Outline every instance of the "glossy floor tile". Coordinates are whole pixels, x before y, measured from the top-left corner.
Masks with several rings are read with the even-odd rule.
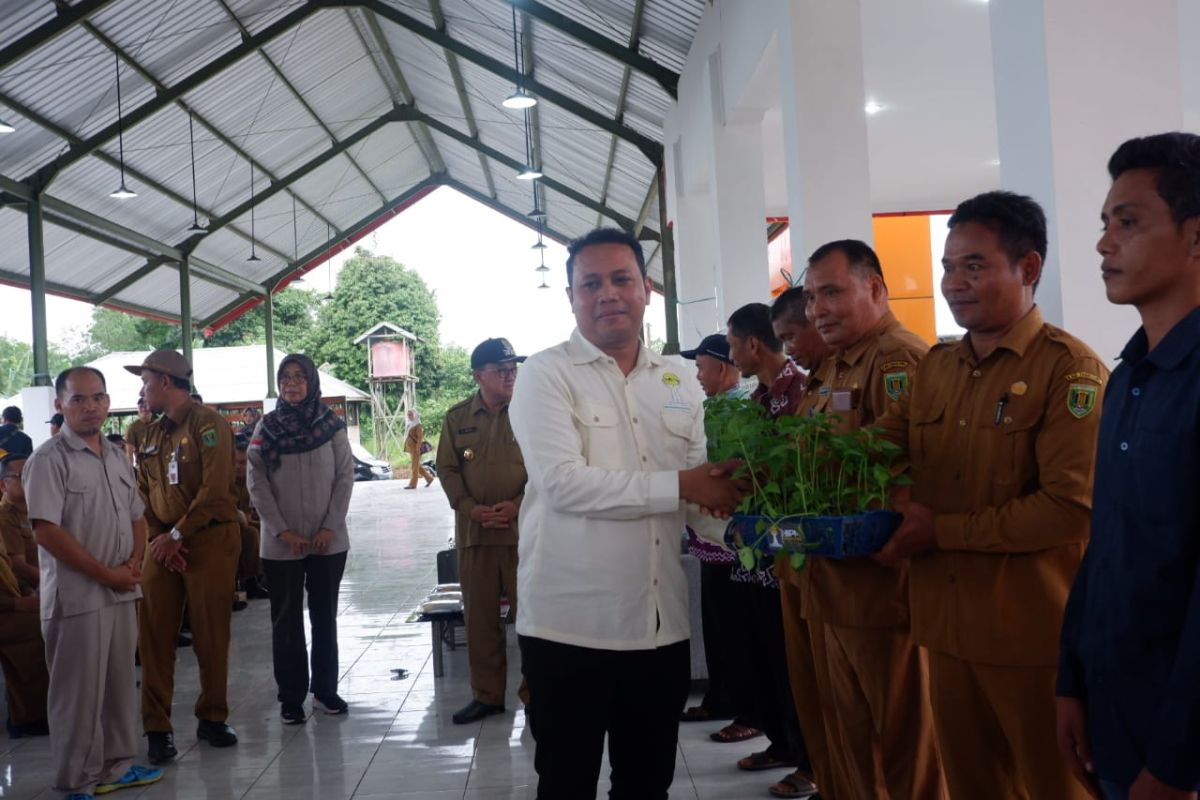
[[[519,657],[512,635],[509,712],[472,725],[453,725],[450,715],[471,699],[465,651],[446,651],[444,677],[433,678],[429,626],[404,622],[412,609],[436,583],[435,553],[445,548],[453,530],[453,515],[438,485],[404,492],[402,482],[356,483],[350,518],[352,548],[342,586],[339,615],[340,693],[352,707],[347,716],[313,715],[304,726],[281,725],[271,667],[269,601],[253,601],[247,610],[234,614],[229,683],[230,720],[241,738],[238,746],[221,750],[197,742],[192,708],[198,693],[196,660],[190,650],[179,650],[173,718],[179,755],[160,784],[115,795],[121,800],[171,798],[178,800],[379,800],[532,800],[536,795],[533,743],[515,695]],[[671,800],[765,798],[768,784],[783,774],[738,772],[735,762],[764,740],[734,745],[713,744],[706,736],[719,724],[683,724]],[[0,740],[0,798],[52,798],[49,740],[41,739]],[[408,669],[408,679],[393,680],[392,668]],[[607,763],[597,795],[607,796]]]

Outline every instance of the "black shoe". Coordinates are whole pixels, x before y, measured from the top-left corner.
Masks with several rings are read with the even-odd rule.
[[[197,729],[197,739],[208,741],[212,747],[227,747],[237,744],[238,740],[235,730],[225,723],[205,720],[200,720]]]
[[[248,601],[238,599],[234,598],[232,605],[232,611],[237,612],[243,610],[248,607]]]
[[[10,739],[16,739],[28,737],[45,736],[49,734],[48,723],[44,720],[18,725],[14,724],[10,721],[6,721],[6,727]]]
[[[178,754],[174,741],[173,732],[167,732],[147,732],[146,735],[149,741],[148,750],[148,759],[152,765],[162,764],[171,760]]]
[[[182,633],[177,636],[177,647],[190,647],[192,644],[192,638]]]
[[[313,695],[313,706],[314,710],[320,710],[329,715],[342,715],[348,713],[348,705],[345,700],[336,694],[323,698]]]
[[[472,700],[468,705],[453,714],[452,721],[456,724],[465,724],[475,722],[490,716],[502,713],[506,710],[503,705],[494,705],[483,703],[477,700]]]
[[[303,724],[307,721],[307,716],[302,705],[296,704],[282,703],[280,715],[282,720],[285,725],[298,725]]]
[[[259,599],[269,599],[270,595],[268,589],[259,578],[253,578],[245,580],[244,584],[247,597],[252,600]]]

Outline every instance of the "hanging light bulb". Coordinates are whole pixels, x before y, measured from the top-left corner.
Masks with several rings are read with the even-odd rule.
[[[502,107],[513,110],[524,110],[535,106],[538,102],[536,98],[527,94],[518,77],[518,80],[514,92],[502,101]],[[514,68],[518,75],[522,75],[522,69],[518,39],[516,7],[513,4],[512,12],[513,22]]]
[[[9,134],[15,132],[16,128],[2,119],[0,119],[0,134]]]
[[[532,166],[526,166],[515,176],[519,179],[524,180],[536,180],[543,177],[543,173]]]
[[[116,85],[118,105],[118,129],[120,176],[120,183],[119,188],[110,193],[110,197],[116,199],[128,199],[137,197],[137,194],[126,186],[125,179],[123,153],[123,123],[120,78],[120,56],[114,51],[116,74]]]
[[[550,288],[545,279],[545,275],[543,273],[542,281],[540,285],[536,288],[542,289],[546,289]]]
[[[255,216],[254,169],[253,162],[250,162],[250,195],[251,203],[250,207],[251,221],[251,253],[246,262],[260,262],[262,259],[257,256],[256,249]]]
[[[539,235],[539,239],[535,244],[531,246],[531,249],[540,250],[546,249],[548,247],[544,242]]]
[[[198,217],[196,169],[194,146],[194,137],[193,114],[189,107],[189,140],[191,160],[191,171],[193,202],[193,208],[194,218],[193,223],[188,230],[195,233],[204,233],[206,229],[200,225]]]

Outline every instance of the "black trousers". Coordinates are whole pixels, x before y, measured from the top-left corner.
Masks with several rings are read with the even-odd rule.
[[[734,584],[748,612],[747,622],[751,638],[750,646],[744,653],[744,663],[754,677],[752,694],[755,704],[755,717],[770,743],[768,748],[772,755],[794,761],[800,767],[811,772],[811,766],[801,732],[791,692],[784,637],[781,602],[779,589],[747,584]]]
[[[339,589],[347,558],[347,552],[330,555],[309,555],[297,560],[263,559],[263,569],[270,588],[274,674],[278,689],[278,701],[288,704],[302,704],[309,690],[320,700],[335,696],[338,678],[337,605]],[[304,596],[306,588],[312,636],[311,683],[303,620]]]
[[[536,743],[535,767],[539,777],[537,800],[587,800],[596,796],[606,733],[611,771],[610,800],[666,800],[675,772],[679,717],[687,697],[690,680],[690,652],[688,640],[652,650],[615,651],[584,648],[521,635],[522,668],[530,691],[529,720]]]
[[[702,708],[717,717],[729,716],[748,717],[749,707],[738,708],[735,702],[734,686],[735,654],[730,646],[732,637],[738,635],[733,627],[740,622],[738,610],[734,604],[730,580],[731,564],[712,564],[701,562],[701,615],[708,680],[708,688],[701,703]]]

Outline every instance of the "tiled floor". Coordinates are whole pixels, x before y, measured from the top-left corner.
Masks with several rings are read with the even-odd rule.
[[[141,792],[128,791],[116,797],[273,800],[398,798],[404,800],[534,798],[533,744],[514,693],[519,678],[514,636],[510,652],[510,711],[475,725],[453,726],[449,716],[470,699],[465,651],[447,652],[445,677],[433,678],[429,626],[404,622],[412,608],[436,582],[435,553],[445,547],[452,528],[452,515],[438,486],[405,492],[399,482],[357,484],[351,509],[352,551],[342,588],[339,636],[342,677],[338,690],[352,707],[347,717],[314,716],[305,726],[284,727],[279,720],[271,667],[268,602],[256,601],[235,616],[230,679],[231,724],[237,729],[241,743],[224,751],[197,744],[191,708],[198,692],[196,662],[190,650],[179,650],[174,719],[180,755],[160,783]],[[683,725],[672,798],[736,800],[767,797],[766,786],[783,773],[740,774],[733,762],[751,750],[747,745],[717,745],[706,738],[715,725]],[[51,798],[49,742],[46,738],[0,741],[0,798]],[[390,670],[401,666],[411,672],[407,679],[393,681]],[[607,794],[606,780],[601,779],[600,796]]]

